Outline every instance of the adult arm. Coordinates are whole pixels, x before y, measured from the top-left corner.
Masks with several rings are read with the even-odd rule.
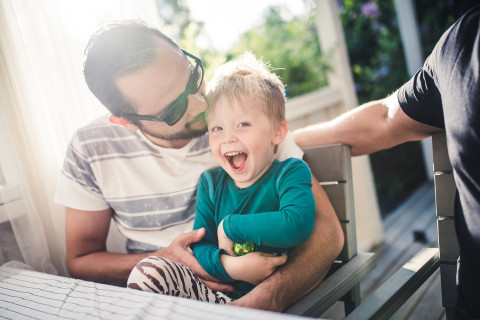
[[[423,139],[442,129],[424,124],[414,120],[404,113],[400,106],[398,101],[397,92],[384,99],[367,103],[351,110],[330,121],[318,124],[302,129],[295,131],[293,135],[295,142],[302,148],[328,144],[341,143],[351,146],[352,155],[356,155],[369,154],[374,152],[392,147],[405,142],[419,140]]]
[[[111,218],[111,209],[100,211],[83,211],[66,207],[66,254],[67,264],[70,274],[74,277],[92,281],[125,286],[130,272],[140,260],[152,255],[161,256],[181,263],[187,266],[203,279],[208,286],[215,290],[230,291],[231,287],[220,283],[206,272],[198,263],[190,248],[191,243],[200,241],[203,237],[206,230],[202,229],[179,235],[167,248],[155,252],[134,254],[123,254],[108,252],[106,248],[106,240]]]
[[[306,242],[296,248],[289,254],[287,263],[279,268],[268,278],[243,297],[230,303],[234,305],[280,312],[298,300],[320,283],[325,276],[334,260],[338,255],[343,247],[343,233],[333,208],[326,194],[313,176],[312,178],[313,185],[312,189],[315,200],[315,220],[312,235]]]

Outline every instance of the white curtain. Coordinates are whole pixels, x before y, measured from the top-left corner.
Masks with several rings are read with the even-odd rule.
[[[111,20],[132,19],[141,19],[159,27],[155,0],[0,0],[0,166],[5,176],[6,186],[0,187],[0,246],[0,265],[19,254],[28,265],[35,270],[66,275],[64,229],[64,208],[53,203],[57,179],[60,173],[68,141],[76,129],[106,111],[88,90],[82,74],[85,47],[91,34],[102,24]],[[4,240],[8,233],[2,229],[8,222],[16,240],[16,246],[12,246]],[[18,246],[20,252],[12,253],[7,250]]]

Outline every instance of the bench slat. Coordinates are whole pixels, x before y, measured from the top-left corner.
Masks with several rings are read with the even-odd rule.
[[[348,169],[350,166],[350,155],[348,147],[344,145],[337,144],[335,145],[330,145],[321,147],[309,148],[304,149],[304,160],[308,163],[311,170],[317,179],[321,182],[346,181],[349,176]]]
[[[457,293],[456,284],[456,276],[457,268],[456,264],[444,264],[446,263],[440,265],[441,280],[442,294],[442,305],[446,308],[454,308],[456,304]]]
[[[432,136],[433,160],[433,168],[434,172],[441,171],[451,171],[452,169],[448,154],[447,143],[444,132],[440,132],[442,133],[437,133]]]
[[[345,319],[353,320],[372,319],[386,319],[392,315],[433,273],[438,268],[439,262],[439,250],[435,248],[422,249],[422,250],[394,274],[352,312]]]
[[[438,237],[438,243],[440,251],[440,259],[442,262],[446,262],[455,264],[459,255],[459,248],[456,236],[454,221],[453,219],[437,219]]]
[[[434,178],[435,188],[435,196],[436,208],[437,216],[446,216],[453,217],[454,213],[454,203],[456,191],[456,187],[454,179],[454,175],[451,173],[447,173],[443,174],[435,174]]]
[[[322,185],[322,187],[325,191],[333,206],[338,217],[341,222],[349,222],[351,218],[349,212],[347,212],[346,203],[346,198],[345,200],[347,190],[346,189],[347,187],[345,183],[340,183],[338,184]]]

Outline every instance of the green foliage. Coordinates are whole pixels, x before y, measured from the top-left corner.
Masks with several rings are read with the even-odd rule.
[[[316,90],[327,85],[328,62],[322,54],[315,25],[315,17],[313,8],[307,16],[288,19],[283,18],[279,7],[270,7],[263,23],[243,34],[227,55],[229,59],[250,51],[270,64],[274,68],[274,72],[278,75],[287,86],[286,91],[289,98]]]
[[[328,62],[321,50],[315,25],[314,0],[304,0],[310,9],[306,15],[289,18],[285,18],[283,9],[276,6],[268,8],[264,21],[242,35],[232,49],[225,54],[217,52],[210,48],[202,49],[197,45],[198,39],[207,37],[204,31],[203,23],[193,20],[187,7],[177,0],[156,0],[157,8],[164,25],[162,29],[179,43],[184,49],[193,53],[201,58],[206,72],[205,77],[207,81],[211,78],[216,67],[248,51],[253,52],[257,58],[261,58],[272,66],[273,70],[282,80],[286,85],[286,94],[290,97],[296,96],[316,90],[327,85]]]
[[[203,22],[196,21],[191,17],[189,8],[184,5],[183,1],[173,0],[156,0],[157,11],[163,24],[161,30],[173,39],[184,49],[200,58],[204,66],[206,80],[211,79],[214,69],[225,61],[225,56],[216,52],[210,48],[200,49],[197,43],[199,39],[206,38]]]
[[[341,20],[343,25],[357,94],[360,103],[383,98],[400,87],[410,77],[407,73],[402,44],[397,24],[395,9],[393,0],[344,0],[338,1]],[[410,142],[391,149],[375,153],[370,156],[376,188],[381,210],[383,215],[387,214],[426,179],[420,142]],[[415,0],[424,54],[426,58],[444,31],[467,10],[477,4],[477,0],[440,1],[436,0]]]
[[[343,0],[337,2],[347,45],[358,98],[360,103],[382,98],[394,91],[410,78],[407,72],[401,39],[397,24],[395,8],[393,0]],[[415,2],[425,58],[429,54],[444,31],[467,10],[478,4],[478,0],[439,1],[435,0],[416,0]]]
[[[346,43],[348,48],[351,66],[358,98],[361,103],[384,97],[396,89],[403,83],[408,80],[400,35],[397,28],[395,10],[393,1],[361,1],[345,1],[339,2],[339,8],[340,16],[344,30]]]
[[[162,23],[162,31],[175,40],[180,43],[185,35],[185,31],[188,27],[191,22],[190,12],[189,9],[177,0],[155,0],[156,5],[158,14],[161,19]]]
[[[338,1],[340,17],[343,27],[354,81],[359,104],[385,97],[404,83],[408,78],[400,34],[396,22],[395,6],[392,0],[372,1],[360,0],[355,1],[346,0]],[[382,215],[386,215],[400,203],[417,186],[425,179],[425,174],[422,161],[422,154],[418,144],[413,143],[404,145],[388,150],[375,153],[370,156],[375,185]]]

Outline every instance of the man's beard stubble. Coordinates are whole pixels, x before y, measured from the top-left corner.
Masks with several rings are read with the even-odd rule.
[[[203,136],[207,131],[206,123],[203,120],[200,128],[190,128],[193,126],[189,123],[185,124],[185,129],[180,132],[173,134],[163,135],[156,132],[153,132],[140,124],[138,126],[143,133],[158,139],[169,141],[190,140],[197,137]]]

